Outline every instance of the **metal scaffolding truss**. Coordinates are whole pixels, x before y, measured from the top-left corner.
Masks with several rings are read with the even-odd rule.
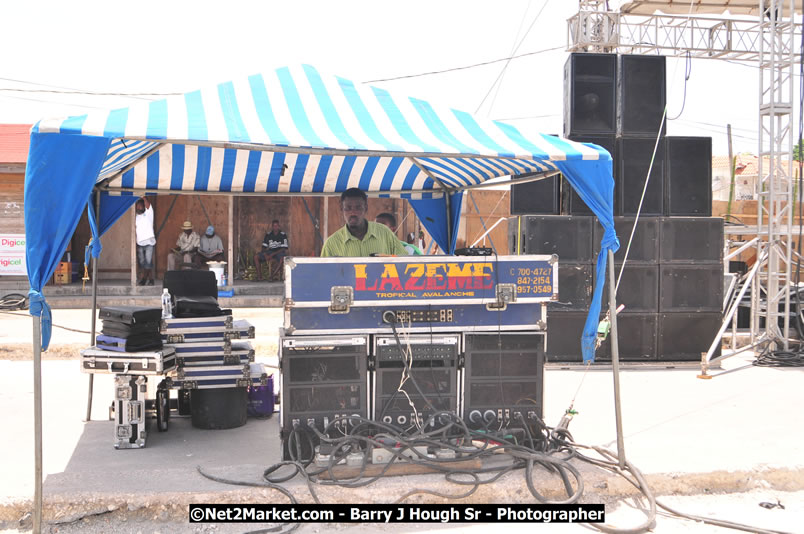
[[[715,16],[669,15],[636,15],[607,11],[604,0],[580,0],[580,11],[568,20],[568,51],[637,54],[659,54],[668,56],[716,59],[756,63],[759,68],[759,170],[757,227],[739,230],[740,235],[756,234],[756,264],[744,281],[744,288],[727,312],[723,326],[709,351],[702,359],[704,374],[723,333],[734,314],[746,289],[751,285],[751,347],[768,343],[788,348],[793,240],[793,191],[795,186],[792,178],[793,138],[796,133],[794,115],[794,70],[802,58],[797,46],[802,39],[802,25],[795,23],[792,15],[802,2],[791,0],[757,0],[754,17],[719,18]]]

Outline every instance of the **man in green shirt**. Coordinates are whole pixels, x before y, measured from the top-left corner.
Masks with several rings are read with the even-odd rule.
[[[341,195],[340,202],[343,215],[346,225],[327,238],[322,249],[321,257],[354,257],[376,255],[408,255],[402,244],[386,226],[367,220],[366,215],[368,210],[367,195],[359,189],[351,188],[344,191]]]
[[[391,213],[384,212],[379,214],[375,217],[375,222],[387,226],[396,236],[397,226],[396,217]],[[400,240],[400,242],[405,249],[408,255],[422,255],[421,250],[417,247],[404,241]]]

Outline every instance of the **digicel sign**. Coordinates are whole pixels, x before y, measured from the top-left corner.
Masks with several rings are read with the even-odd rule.
[[[0,275],[27,275],[25,256],[18,253],[14,254],[4,253],[0,253]]]
[[[24,254],[26,243],[25,234],[4,234],[0,233],[0,254],[8,252],[12,252],[16,254]]]

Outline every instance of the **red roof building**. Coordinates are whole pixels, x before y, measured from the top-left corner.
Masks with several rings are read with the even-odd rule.
[[[27,160],[30,138],[30,130],[33,125],[23,124],[0,124],[0,165],[24,165]]]

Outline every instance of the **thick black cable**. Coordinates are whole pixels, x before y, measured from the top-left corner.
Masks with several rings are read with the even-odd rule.
[[[297,500],[289,490],[277,484],[269,482],[249,482],[241,481],[215,476],[204,471],[200,465],[196,469],[203,477],[216,482],[232,485],[259,487],[267,487],[278,491],[286,496],[289,500],[291,504],[298,504]],[[282,534],[286,534],[295,530],[301,526],[301,523],[281,523],[279,526],[251,531],[245,534],[256,534],[272,532],[282,532]],[[283,529],[287,524],[290,528]]]

